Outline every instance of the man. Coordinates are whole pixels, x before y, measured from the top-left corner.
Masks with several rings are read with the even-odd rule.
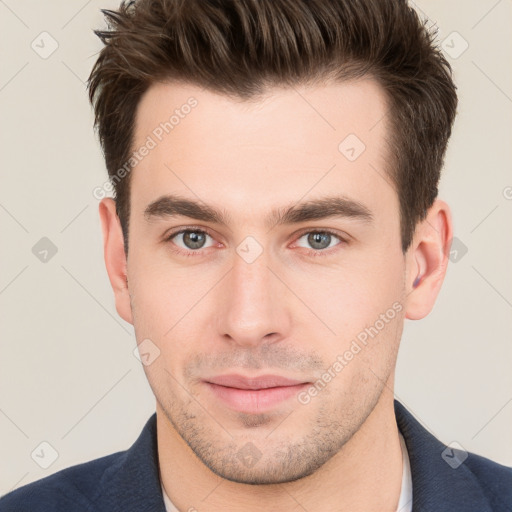
[[[448,205],[437,198],[437,185],[458,102],[450,68],[415,12],[404,0],[335,0],[141,0],[106,12],[111,30],[98,32],[105,45],[90,75],[90,96],[116,200],[105,198],[100,203],[106,265],[120,317],[133,324],[148,379],[156,398],[156,411],[131,449],[64,470],[15,491],[0,500],[1,511],[296,511],[512,511],[512,470],[477,455],[449,449],[425,430],[393,396],[394,372],[404,319],[423,319],[432,309],[445,275],[453,229]]]

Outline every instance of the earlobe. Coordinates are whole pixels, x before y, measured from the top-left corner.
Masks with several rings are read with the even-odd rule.
[[[436,200],[429,210],[426,218],[417,225],[413,242],[409,250],[407,276],[407,294],[406,318],[415,320],[423,318],[429,314],[434,305],[447,271],[449,250],[453,234],[452,220],[449,206],[443,200]]]
[[[121,224],[116,212],[116,204],[114,200],[110,198],[103,198],[99,205],[99,214],[102,227],[104,250],[104,256],[106,268],[115,298],[117,312],[126,322],[133,323],[130,302],[127,277],[127,261],[124,249],[124,242]]]

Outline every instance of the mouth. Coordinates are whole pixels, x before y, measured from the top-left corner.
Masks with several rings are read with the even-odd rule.
[[[203,381],[210,392],[218,402],[236,411],[254,414],[263,412],[272,409],[294,397],[302,390],[311,385],[312,383],[283,377],[276,375],[266,375],[250,378],[239,375],[230,374],[207,379]]]

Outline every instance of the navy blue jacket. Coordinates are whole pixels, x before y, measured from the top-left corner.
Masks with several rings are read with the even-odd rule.
[[[130,449],[65,469],[47,477],[14,490],[0,499],[0,512],[165,512],[159,477],[156,436],[156,413],[150,417],[140,435]],[[426,430],[399,402],[395,401],[395,412],[398,426],[404,438],[409,453],[413,490],[413,512],[512,512],[512,469],[470,452],[462,464],[458,465],[458,460],[462,460],[466,454],[449,449]]]

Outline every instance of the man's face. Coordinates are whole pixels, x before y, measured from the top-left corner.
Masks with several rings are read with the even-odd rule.
[[[274,483],[292,480],[312,473],[340,450],[375,408],[387,383],[390,387],[403,323],[405,260],[401,250],[398,196],[385,174],[387,125],[385,94],[374,81],[369,80],[313,88],[273,89],[261,102],[243,103],[189,85],[154,85],[144,96],[138,108],[134,149],[146,144],[148,135],[157,143],[134,169],[131,179],[131,209],[127,274],[133,320],[138,343],[144,342],[158,358],[144,368],[158,405],[174,430],[212,471],[225,478],[246,483]],[[169,204],[159,200],[168,194],[217,211],[223,219],[182,215],[169,215]],[[270,212],[299,211],[302,204],[332,198],[338,213],[329,217],[290,215],[281,220]],[[159,142],[154,131],[178,109],[180,119]],[[265,376],[276,376],[300,383],[292,388],[279,381]],[[198,103],[192,108],[180,109],[192,96]],[[221,380],[234,375],[242,379]]]

